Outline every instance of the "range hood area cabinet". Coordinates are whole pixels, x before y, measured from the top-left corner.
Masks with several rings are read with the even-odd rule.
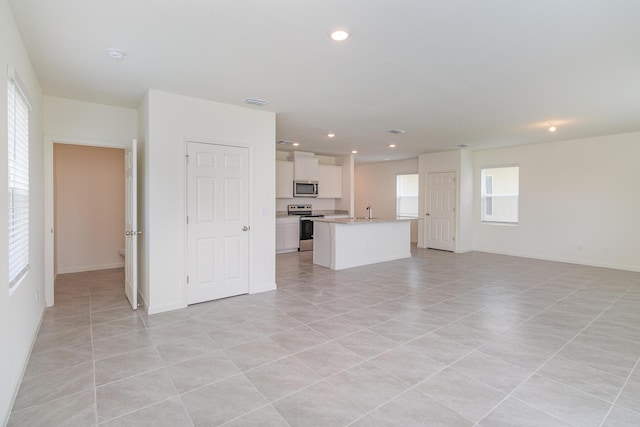
[[[318,181],[319,160],[312,156],[294,155],[294,181]]]
[[[282,198],[289,199],[293,198],[294,165],[293,162],[287,161],[282,161],[278,160],[276,163],[276,198]]]
[[[328,165],[319,165],[318,174],[318,198],[332,198],[337,199],[342,198],[342,166]]]
[[[342,191],[343,171],[342,166],[319,164],[317,158],[311,157],[296,157],[294,162],[283,160],[276,160],[276,198],[281,199],[293,199],[293,184],[295,180],[312,181],[318,181],[318,198],[330,198],[337,199],[342,198]],[[297,170],[301,174],[301,170],[306,171],[306,175],[295,175]],[[298,178],[302,176],[305,178]]]

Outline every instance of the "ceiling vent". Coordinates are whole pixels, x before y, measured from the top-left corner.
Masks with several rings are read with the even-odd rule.
[[[247,104],[263,107],[262,106],[268,104],[268,101],[252,98],[245,98],[243,102]]]
[[[280,140],[279,139],[278,144],[283,145],[291,145],[294,143],[291,141],[284,140]]]
[[[388,133],[397,134],[401,134],[405,133],[405,130],[399,129],[391,129],[387,131]]]

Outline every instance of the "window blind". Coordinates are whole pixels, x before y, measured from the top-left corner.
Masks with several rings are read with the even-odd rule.
[[[9,287],[13,287],[26,273],[29,267],[29,115],[29,105],[14,79],[8,79],[8,86],[8,214],[9,223],[8,227],[9,249],[8,253],[9,263]]]

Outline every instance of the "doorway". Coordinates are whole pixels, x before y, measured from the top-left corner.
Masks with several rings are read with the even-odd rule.
[[[124,149],[56,143],[53,146],[53,175],[54,189],[53,193],[54,217],[54,275],[60,274],[119,268],[124,267],[124,215],[125,211],[124,198]]]
[[[446,172],[444,173],[428,173],[426,181],[426,192],[425,199],[426,203],[425,230],[425,242],[427,248],[437,249],[449,251],[455,251],[455,216],[456,194],[456,172]]]
[[[188,142],[187,147],[187,299],[190,304],[249,293],[249,279],[248,275],[249,257],[249,150],[245,147],[240,147],[192,142]]]

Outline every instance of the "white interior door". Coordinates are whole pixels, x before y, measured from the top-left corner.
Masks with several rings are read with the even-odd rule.
[[[425,216],[426,232],[426,247],[431,248],[451,251],[455,250],[455,241],[454,237],[455,225],[455,205],[456,201],[455,192],[455,172],[448,172],[446,173],[431,173],[427,174],[427,178],[426,195],[425,199],[427,204]]]
[[[132,140],[131,148],[126,149],[125,156],[125,262],[125,293],[133,309],[137,309],[138,305],[137,300],[137,238],[138,234],[137,225],[137,140]]]
[[[187,225],[188,303],[190,304],[242,294],[248,293],[248,233],[249,229],[248,200],[248,148],[237,147],[189,142],[187,162]]]

